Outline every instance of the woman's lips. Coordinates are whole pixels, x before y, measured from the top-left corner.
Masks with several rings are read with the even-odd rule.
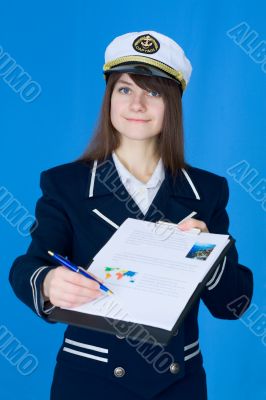
[[[148,120],[138,119],[133,119],[127,118],[125,119],[131,122],[135,122],[142,123],[148,122]]]

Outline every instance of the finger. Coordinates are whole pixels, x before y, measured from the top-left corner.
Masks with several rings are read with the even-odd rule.
[[[54,302],[51,303],[55,305],[55,306],[63,308],[70,308],[77,307],[84,304],[88,303],[96,299],[93,298],[85,298],[79,301],[72,301],[63,299],[59,299]]]
[[[187,219],[187,220],[177,225],[181,230],[186,230],[188,229],[197,227],[197,224],[198,220],[191,219]]]
[[[87,299],[86,301],[78,302],[72,303],[74,302],[62,302],[63,304],[67,304],[66,306],[60,305],[60,307],[64,307],[71,308],[78,307],[84,304],[89,303],[94,300],[96,299]]]
[[[76,285],[90,289],[95,290],[99,289],[99,283],[84,276],[78,273],[70,271],[66,268],[64,266],[62,271],[60,271],[61,277],[64,281],[75,284]]]
[[[51,295],[50,300],[52,304],[59,306],[64,302],[71,304],[74,306],[76,306],[87,303],[103,295],[102,294],[101,292],[97,293],[92,293],[88,296],[78,296],[74,294],[61,292],[62,291],[58,291],[55,293],[51,293]]]
[[[202,233],[203,232],[208,232],[208,229],[204,221],[198,220],[196,220],[196,224],[192,227],[200,229]]]
[[[78,296],[71,294],[62,294],[62,297],[59,297],[58,300],[65,301],[66,301],[75,305],[77,305],[84,304],[93,300],[101,296],[101,292],[99,295],[82,296]]]
[[[208,232],[208,229],[204,221],[199,220],[192,218],[191,218],[187,220],[179,224],[178,223],[178,228],[180,228],[182,230],[186,230],[194,228],[198,228],[199,229],[203,232]]]
[[[78,297],[92,297],[96,295],[101,294],[101,291],[98,289],[92,289],[73,284],[74,283],[64,282],[63,284],[61,283],[59,284],[58,289],[61,293],[64,293],[70,295],[74,295]]]
[[[103,280],[99,278],[91,272],[88,270],[87,271],[82,268],[83,270],[93,277],[99,282],[103,283],[104,281]]]
[[[96,290],[85,287],[82,287],[78,285],[73,284],[72,282],[62,281],[58,280],[60,281],[54,281],[51,286],[50,295],[55,296],[64,296],[73,295],[77,297],[91,297],[99,294],[101,291],[97,289]]]

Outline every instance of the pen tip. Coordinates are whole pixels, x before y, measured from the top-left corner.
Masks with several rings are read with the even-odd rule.
[[[109,289],[108,292],[109,295],[114,293]]]
[[[48,251],[48,254],[52,256],[55,254],[51,251]]]

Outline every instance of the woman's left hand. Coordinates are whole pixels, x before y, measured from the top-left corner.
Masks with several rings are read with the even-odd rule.
[[[201,232],[206,232],[208,233],[209,231],[206,225],[203,221],[192,218],[190,218],[185,221],[179,224],[178,223],[178,228],[180,228],[182,230],[188,230],[193,228],[197,228],[201,230]]]

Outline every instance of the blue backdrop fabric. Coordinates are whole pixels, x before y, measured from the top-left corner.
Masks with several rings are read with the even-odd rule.
[[[183,97],[187,161],[194,166],[205,169],[226,177],[230,188],[230,201],[228,207],[231,234],[236,238],[241,263],[253,269],[255,289],[250,310],[238,321],[226,321],[213,318],[203,305],[200,311],[200,343],[204,358],[210,400],[238,399],[266,399],[265,371],[266,349],[266,272],[265,263],[266,201],[265,134],[266,33],[265,16],[266,6],[264,1],[244,2],[239,0],[218,2],[209,0],[180,2],[171,0],[164,4],[156,0],[151,3],[93,2],[78,0],[51,2],[2,2],[0,32],[0,127],[1,131],[0,190],[1,267],[0,272],[1,294],[0,339],[0,399],[47,400],[57,351],[65,328],[63,324],[47,325],[16,299],[8,282],[9,269],[15,257],[25,252],[30,240],[28,228],[34,214],[35,203],[40,195],[39,176],[42,170],[74,160],[82,153],[90,138],[98,116],[105,85],[102,73],[104,49],[114,37],[130,31],[154,30],[170,36],[183,47],[193,67],[191,80]],[[2,208],[4,196],[8,196],[21,206],[24,222],[18,217],[11,220]],[[7,339],[20,346],[20,354],[9,353],[5,345]],[[19,80],[16,74],[25,71],[24,77]],[[8,64],[15,72],[7,74]],[[24,353],[24,362],[17,362]]]

